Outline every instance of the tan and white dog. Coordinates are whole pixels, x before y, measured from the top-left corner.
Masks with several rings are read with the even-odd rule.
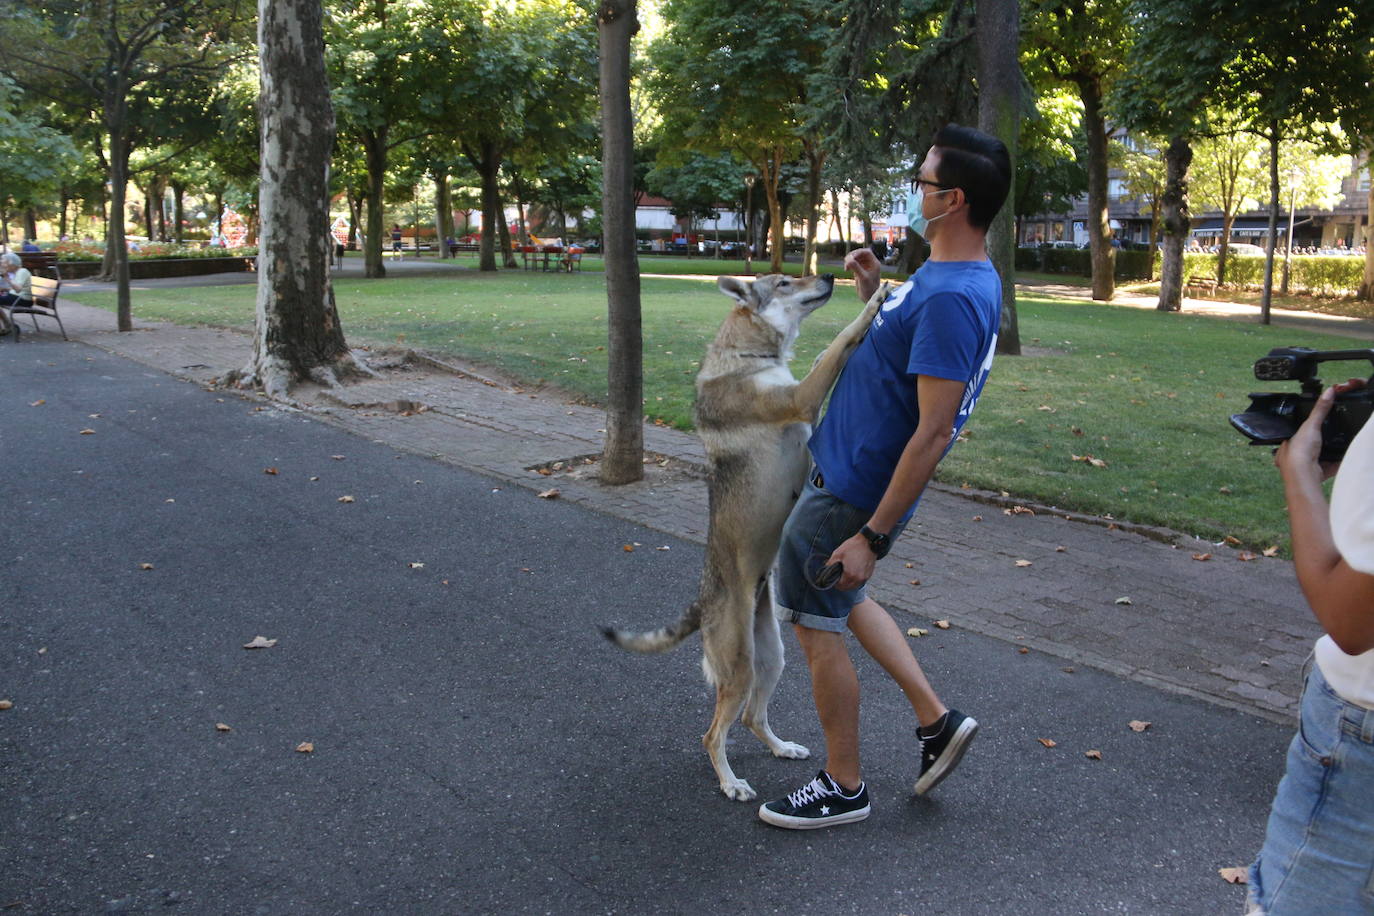
[[[737,303],[704,356],[696,381],[695,425],[709,458],[709,515],[705,563],[696,599],[678,622],[645,634],[607,628],[605,635],[623,648],[644,653],[666,652],[700,628],[703,640],[703,670],[716,691],[715,714],[703,741],[724,793],[733,800],[748,801],[757,796],[747,781],[734,774],[725,753],[726,734],[737,717],[779,757],[804,759],[811,753],[801,745],[781,740],[769,727],[767,706],[783,669],[783,649],[769,582],[784,523],[805,482],[809,464],[807,441],[823,402],[852,351],[860,343],[888,290],[884,284],[862,311],[819,356],[806,377],[798,383],[787,366],[803,320],[831,298],[834,276],[801,279],[769,274],[749,283],[733,277],[720,277],[718,286]]]

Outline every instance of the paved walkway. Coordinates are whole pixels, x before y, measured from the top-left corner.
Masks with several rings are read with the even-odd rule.
[[[902,628],[932,629],[941,621],[1007,641],[1007,665],[1032,652],[1059,656],[1065,669],[1083,665],[1279,721],[1291,721],[1300,689],[1301,669],[1319,630],[1306,608],[1289,562],[1268,558],[1242,560],[1241,551],[1178,534],[1028,505],[998,494],[933,485],[913,526],[877,570],[875,596],[895,611]],[[693,435],[659,427],[646,427],[646,478],[640,483],[616,488],[599,484],[594,459],[602,447],[605,413],[540,392],[523,391],[464,366],[447,365],[410,353],[379,360],[380,378],[337,391],[307,390],[300,397],[312,414],[370,439],[489,475],[500,485],[527,487],[690,540],[704,541],[706,510],[703,450]],[[135,333],[115,333],[110,313],[68,302],[63,311],[72,339],[208,387],[227,371],[247,365],[252,340],[241,332],[138,321]],[[55,336],[26,334],[22,346],[54,346]]]

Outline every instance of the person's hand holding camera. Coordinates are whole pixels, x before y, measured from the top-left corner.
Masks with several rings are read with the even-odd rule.
[[[1334,476],[1340,462],[1320,462],[1319,457],[1322,447],[1322,431],[1323,423],[1331,410],[1337,395],[1363,387],[1366,381],[1361,378],[1351,378],[1347,382],[1335,384],[1325,389],[1313,406],[1307,419],[1293,436],[1279,445],[1275,451],[1274,462],[1287,482],[1297,475],[1312,473],[1315,469],[1317,483]]]

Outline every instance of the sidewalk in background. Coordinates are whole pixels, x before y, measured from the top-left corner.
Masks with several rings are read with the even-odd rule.
[[[1180,534],[1019,503],[1008,497],[934,484],[909,531],[877,569],[874,595],[892,610],[903,628],[933,629],[939,620],[1008,642],[1008,665],[1027,652],[1050,652],[1071,666],[1088,665],[1154,686],[1290,722],[1301,688],[1301,668],[1320,630],[1306,608],[1289,562],[1271,558],[1241,559],[1245,553]],[[645,448],[653,454],[643,482],[618,488],[598,484],[593,458],[603,448],[604,412],[539,392],[521,390],[470,369],[415,356],[377,359],[382,368],[380,378],[335,391],[305,390],[300,398],[313,414],[362,436],[543,492],[556,489],[560,498],[688,539],[703,541],[706,524],[705,455],[695,436],[663,427],[645,427]],[[63,315],[71,338],[204,386],[250,361],[251,337],[240,332],[137,321],[135,333],[116,333],[111,313],[66,302]],[[61,339],[46,333],[25,336],[20,346],[49,346]],[[1071,296],[1072,288],[1035,288]],[[1275,314],[1284,323],[1295,313]]]

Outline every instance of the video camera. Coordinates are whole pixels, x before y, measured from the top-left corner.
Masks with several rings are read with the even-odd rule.
[[[1314,375],[1319,364],[1327,361],[1365,360],[1374,365],[1374,349],[1356,349],[1323,351],[1302,347],[1275,348],[1254,363],[1255,378],[1266,381],[1301,381],[1300,393],[1251,393],[1249,410],[1229,416],[1231,424],[1255,445],[1276,445],[1292,437],[1307,418],[1323,389],[1322,381]],[[1335,402],[1322,427],[1322,447],[1319,460],[1325,462],[1339,461],[1374,409],[1374,374],[1364,387],[1336,395]]]

